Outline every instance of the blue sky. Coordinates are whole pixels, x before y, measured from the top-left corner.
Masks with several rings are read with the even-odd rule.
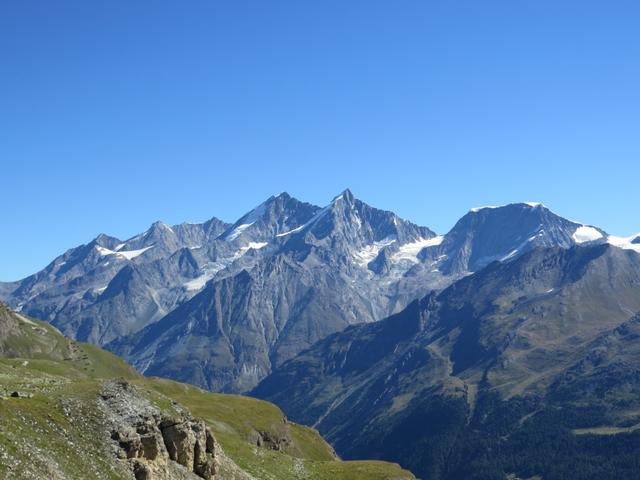
[[[640,8],[638,1],[346,1],[108,1],[25,1],[0,3],[0,160],[2,168],[0,258],[0,280],[13,280],[37,271],[63,250],[88,241],[102,231],[126,239],[158,219],[171,223],[219,217],[230,222],[272,194],[284,191],[304,200],[323,205],[347,186],[361,199],[444,233],[470,206],[541,200],[563,216],[598,225],[617,235],[640,231],[636,198],[640,176]]]

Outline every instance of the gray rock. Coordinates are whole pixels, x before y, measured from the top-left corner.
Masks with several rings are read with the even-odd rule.
[[[182,417],[169,418],[139,395],[134,387],[124,380],[116,380],[105,383],[101,398],[101,406],[109,421],[111,432],[111,438],[114,442],[119,458],[131,459],[131,468],[136,478],[153,478],[151,465],[163,465],[170,461],[178,463],[201,478],[210,479],[214,477],[216,470],[216,457],[215,438],[203,421],[194,419],[185,410]]]

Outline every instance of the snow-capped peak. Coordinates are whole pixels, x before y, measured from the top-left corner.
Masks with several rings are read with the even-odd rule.
[[[342,200],[349,202],[353,201],[354,197],[351,191],[347,188],[342,192],[338,195],[332,199],[331,204],[335,204],[338,202]]]
[[[471,208],[469,211],[473,213],[476,213],[482,210],[489,209],[497,209],[517,205],[524,205],[531,208],[544,207],[545,205],[541,202],[522,202],[518,203],[511,203],[503,205],[495,206],[497,205],[490,205],[478,207]]]

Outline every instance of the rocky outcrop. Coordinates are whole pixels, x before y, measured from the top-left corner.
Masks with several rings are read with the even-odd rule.
[[[105,382],[100,399],[101,407],[106,416],[115,454],[123,461],[128,462],[136,479],[141,480],[185,478],[184,474],[188,472],[195,476],[209,480],[215,478],[217,458],[216,454],[217,446],[213,434],[203,421],[194,418],[177,404],[173,405],[178,415],[169,416],[136,393],[136,388],[124,380],[120,379]],[[172,476],[171,471],[181,472]]]
[[[256,431],[250,436],[250,440],[259,447],[277,451],[285,451],[286,448],[291,445],[291,439],[288,433],[281,433],[269,431]]]
[[[170,418],[160,422],[159,427],[165,447],[170,459],[190,469],[202,478],[211,479],[215,473],[214,455],[215,451],[215,441],[210,429],[201,421]]]

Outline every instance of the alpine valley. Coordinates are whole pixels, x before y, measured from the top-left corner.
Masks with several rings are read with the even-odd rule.
[[[347,189],[322,208],[282,194],[271,197],[231,225],[215,218],[202,223],[169,226],[158,221],[142,234],[124,241],[104,234],[55,258],[45,269],[21,281],[0,284],[0,299],[21,315],[46,321],[76,342],[89,342],[121,356],[146,377],[164,377],[220,393],[246,393],[275,403],[294,421],[317,428],[344,459],[368,458],[393,461],[424,479],[601,479],[636,478],[640,469],[640,236],[616,237],[597,227],[567,220],[537,202],[471,209],[444,235],[362,202]]]

